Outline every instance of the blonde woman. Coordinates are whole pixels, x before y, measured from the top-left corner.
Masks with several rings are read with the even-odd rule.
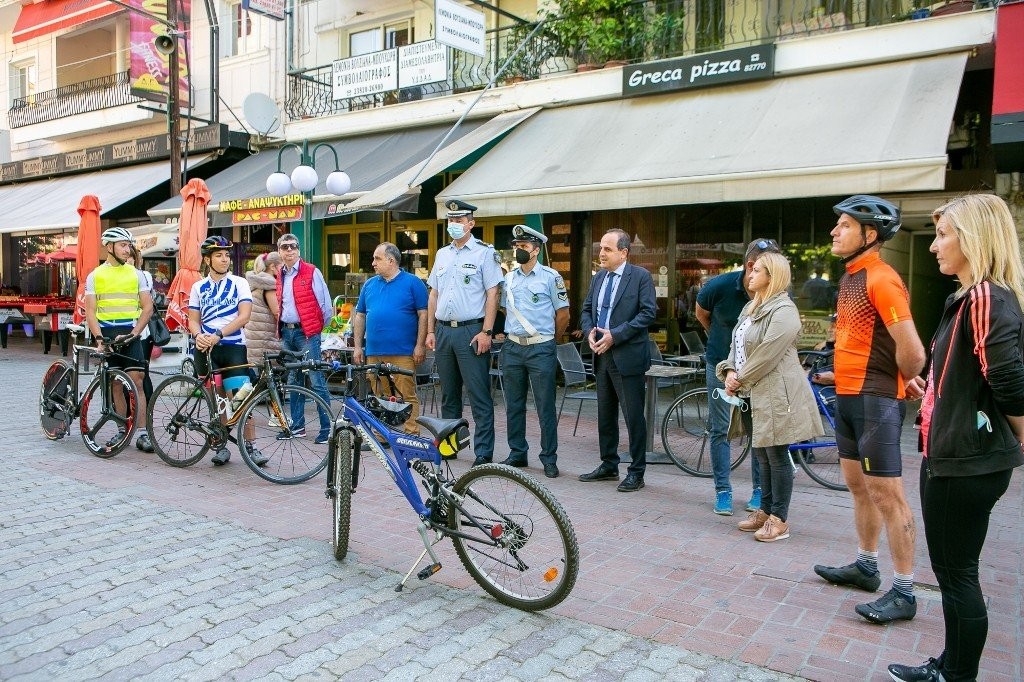
[[[253,304],[250,319],[245,328],[247,349],[247,362],[258,367],[263,363],[264,353],[278,353],[281,346],[277,331],[280,312],[276,289],[276,280],[283,261],[281,256],[276,250],[256,257],[253,264],[253,270],[246,272],[246,279],[252,291]]]
[[[1018,237],[1010,211],[1001,197],[980,194],[961,197],[938,208],[933,214],[936,236],[929,250],[935,254],[941,273],[959,279],[960,288],[948,298],[932,342],[927,379],[915,377],[906,384],[908,398],[922,398],[921,441],[924,459],[920,471],[921,505],[929,557],[941,591],[945,630],[944,651],[920,666],[889,665],[892,680],[975,680],[988,631],[987,609],[979,580],[979,557],[986,538],[991,510],[1008,488],[1013,469],[1024,463],[1024,313],[1024,275]]]
[[[791,280],[790,264],[781,253],[767,252],[760,255],[754,263],[747,286],[754,298],[742,309],[733,333],[729,356],[717,365],[717,375],[724,383],[727,395],[749,396],[750,411],[746,412],[744,418],[752,432],[753,453],[760,465],[762,494],[760,507],[738,524],[740,530],[753,533],[757,541],[772,542],[789,537],[789,513],[794,473],[789,451],[789,445],[822,435],[821,422],[814,398],[796,353],[796,343],[801,327],[799,312],[787,293]]]

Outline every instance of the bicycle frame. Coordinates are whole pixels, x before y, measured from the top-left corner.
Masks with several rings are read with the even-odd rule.
[[[814,397],[819,411],[825,418],[834,435],[835,432],[835,419],[832,411],[821,396],[821,389],[827,387],[816,384],[808,378],[811,387],[811,391]],[[803,451],[826,447],[836,447],[837,443],[834,437],[830,440],[819,440],[808,442],[797,443],[790,445],[789,450],[791,454],[803,454]]]

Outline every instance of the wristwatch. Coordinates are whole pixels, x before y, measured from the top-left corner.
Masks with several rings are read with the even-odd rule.
[[[486,330],[482,330],[484,334],[488,335],[489,337],[493,337],[493,330],[489,329],[484,329]]]
[[[220,339],[223,339],[224,336],[222,330],[219,329],[214,332]]]

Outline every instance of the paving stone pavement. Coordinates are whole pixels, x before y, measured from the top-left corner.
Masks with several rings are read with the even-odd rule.
[[[736,517],[711,514],[712,482],[688,476],[672,466],[648,466],[645,490],[625,496],[611,484],[582,484],[575,477],[597,465],[595,416],[585,408],[577,437],[571,437],[575,404],[567,403],[559,451],[560,479],[544,479],[533,456],[530,469],[566,508],[581,544],[581,574],[572,595],[556,608],[535,616],[507,609],[485,595],[462,569],[448,542],[437,545],[445,569],[424,583],[415,580],[400,596],[391,590],[420,549],[411,512],[373,461],[367,462],[355,499],[350,557],[339,565],[328,553],[329,513],[323,495],[324,476],[297,486],[274,486],[254,476],[236,455],[224,468],[204,462],[178,470],[132,448],[108,461],[89,456],[77,435],[52,443],[41,436],[35,411],[40,378],[51,358],[18,338],[0,354],[0,402],[10,483],[0,497],[0,679],[159,678],[451,679],[752,679],[883,680],[888,662],[919,662],[941,650],[942,615],[921,532],[916,552],[919,610],[916,619],[880,628],[854,614],[853,605],[874,597],[826,584],[811,572],[813,563],[848,563],[856,546],[849,493],[825,490],[800,474],[795,482],[790,539],[765,546],[735,528],[751,484],[747,463],[733,471]],[[1024,680],[1024,477],[1019,470],[993,513],[981,567],[982,585],[990,604],[990,631],[979,679],[989,682]],[[914,431],[904,433],[905,489],[920,526]],[[506,455],[501,397],[496,401],[498,460]],[[879,556],[884,576],[892,575],[885,541]],[[527,421],[531,443],[538,438],[535,424]],[[460,457],[456,474],[470,466]]]

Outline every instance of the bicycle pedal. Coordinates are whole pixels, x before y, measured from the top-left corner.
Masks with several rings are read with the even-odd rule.
[[[419,580],[424,580],[430,577],[440,571],[443,566],[439,563],[435,563],[425,567],[418,572],[417,576]]]

